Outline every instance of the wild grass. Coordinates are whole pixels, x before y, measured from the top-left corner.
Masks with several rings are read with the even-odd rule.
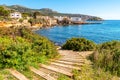
[[[60,74],[57,80],[71,80],[68,76],[61,74]]]
[[[108,72],[106,72],[99,68],[100,69],[93,68],[93,66],[88,65],[84,65],[81,69],[81,71],[75,70],[73,70],[73,72],[75,76],[74,75],[74,80],[119,80],[118,77],[116,77],[112,75]]]
[[[109,71],[111,74],[116,75],[120,77],[120,42],[118,41],[110,41],[112,42],[108,42],[98,45],[98,46],[96,50],[90,58],[93,62],[95,67],[97,68],[101,68],[105,71]]]

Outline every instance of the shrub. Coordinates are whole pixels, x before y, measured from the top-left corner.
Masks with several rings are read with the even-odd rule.
[[[24,38],[28,39],[29,41],[33,43],[32,46],[35,52],[36,50],[38,54],[39,53],[43,54],[44,52],[44,55],[48,57],[49,58],[54,58],[57,54],[58,56],[56,48],[53,43],[46,38],[42,36],[36,34],[27,29],[26,30],[25,28],[21,29],[20,33],[21,31],[21,36]]]
[[[6,17],[7,16],[8,18],[10,11],[9,10],[5,10],[4,7],[0,6],[0,16],[2,16]]]
[[[92,56],[91,57],[92,62],[93,61],[95,66],[98,67],[102,68],[106,71],[109,71],[113,74],[120,76],[120,42],[118,41],[110,41],[112,42],[108,42],[98,45],[98,46],[96,50]]]
[[[91,41],[84,38],[74,38],[67,40],[67,41],[62,47],[62,49],[72,50],[77,51],[89,51],[94,50],[94,49],[96,45],[95,43]]]
[[[0,38],[0,60],[1,58],[0,63],[0,68],[7,68],[14,67],[22,69],[26,67],[28,63],[29,64],[31,62],[30,59],[31,61],[30,57],[34,55],[34,53],[31,49],[31,44],[25,41],[26,40],[19,37],[16,37],[16,41],[13,41],[13,39],[6,37],[3,38]]]
[[[51,42],[46,38],[38,35],[25,28],[16,29],[12,29],[12,28],[8,30],[13,31],[12,33],[8,31],[8,33],[5,29],[5,32],[3,31],[4,34],[1,33],[0,42],[0,68],[16,68],[21,70],[28,69],[30,65],[31,66],[36,66],[40,63],[44,63],[47,59],[52,58],[53,58],[58,55],[57,52],[57,51],[53,43]],[[1,29],[0,31],[2,31]]]
[[[23,19],[19,19],[19,21],[21,24],[24,20]]]

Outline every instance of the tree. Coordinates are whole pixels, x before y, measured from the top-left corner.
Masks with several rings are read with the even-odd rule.
[[[22,13],[22,17],[26,19],[26,18],[30,16],[30,13]]]
[[[37,23],[37,19],[30,18],[28,21],[31,25],[33,25]]]
[[[39,12],[34,12],[33,15],[34,18],[37,18],[37,16],[41,16],[41,13]]]
[[[2,7],[0,7],[0,16],[5,16],[3,17],[8,16],[9,16],[10,12],[9,10],[6,10]]]

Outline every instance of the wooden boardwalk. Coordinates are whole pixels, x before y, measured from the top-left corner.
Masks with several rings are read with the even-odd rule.
[[[40,65],[39,69],[33,68],[35,67],[30,67],[30,70],[36,74],[40,76],[46,80],[57,80],[59,76],[59,74],[63,74],[70,77],[71,79],[72,80],[73,80],[73,76],[74,76],[72,72],[73,69],[80,70],[81,70],[81,66],[85,64],[85,59],[84,55],[81,55],[80,53],[72,51],[64,50],[59,50],[59,52],[61,56],[61,58],[57,60],[55,60],[51,62],[50,63],[49,65],[41,64]],[[15,70],[9,70],[13,76],[14,76],[19,80],[30,80],[27,78],[22,74]],[[87,53],[85,52],[80,52],[83,53]],[[89,53],[93,53],[91,52],[86,52]]]
[[[22,74],[16,70],[14,69],[8,69],[8,71],[11,71],[9,72],[19,80],[30,80],[28,79]]]

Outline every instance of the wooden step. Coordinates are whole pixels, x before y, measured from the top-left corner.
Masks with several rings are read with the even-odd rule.
[[[49,80],[58,80],[54,78],[50,76],[50,75],[43,72],[34,68],[35,67],[30,67],[30,70],[44,78],[44,79]]]
[[[62,56],[62,58],[67,58],[78,59],[86,59],[81,57],[75,56],[71,56],[73,57],[69,56]]]
[[[10,73],[14,76],[19,80],[30,80],[28,79],[22,74],[16,70],[12,69],[8,69]]]
[[[72,77],[73,75],[73,74],[67,71],[63,70],[62,69],[49,66],[42,64],[39,65],[42,67],[56,72],[61,73],[68,76]]]
[[[62,57],[61,59],[60,57],[60,61],[62,59],[71,60],[80,61],[84,61],[85,59],[80,58],[76,58],[70,57],[72,58],[68,57],[70,58],[66,57]]]
[[[81,63],[85,63],[85,60],[81,60],[69,59],[58,59],[61,61],[72,62]]]
[[[82,66],[84,64],[80,63],[70,62],[57,60],[55,62],[61,63],[64,64],[73,65],[78,66]]]
[[[51,64],[64,67],[74,69],[81,70],[81,68],[76,66],[68,65],[59,63],[53,62]]]
[[[49,66],[56,68],[66,71],[72,73],[72,71],[73,69],[60,66],[52,64]]]
[[[40,67],[39,70],[39,71],[46,72],[44,73],[48,74],[56,79],[59,77],[59,73],[56,72],[45,68]]]

